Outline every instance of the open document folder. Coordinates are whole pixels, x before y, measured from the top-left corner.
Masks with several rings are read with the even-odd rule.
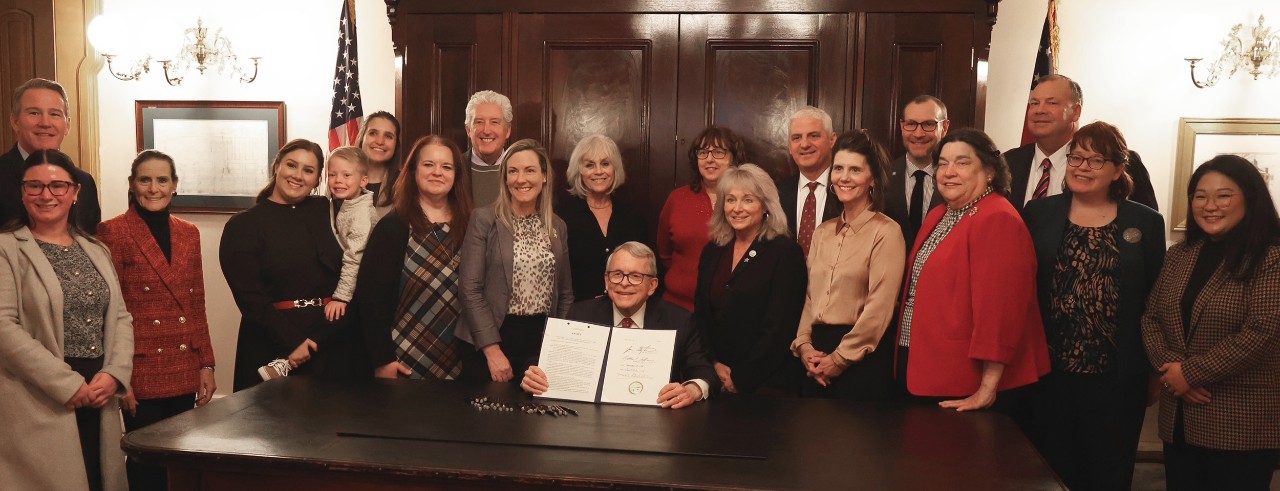
[[[538,365],[546,373],[549,387],[545,393],[538,397],[589,402],[599,402],[657,406],[658,393],[670,380],[676,335],[675,330],[647,330],[605,326],[548,317]]]

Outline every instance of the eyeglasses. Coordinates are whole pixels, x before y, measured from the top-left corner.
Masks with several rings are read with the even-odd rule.
[[[1079,167],[1087,161],[1090,169],[1096,170],[1100,170],[1103,166],[1105,162],[1110,162],[1110,159],[1099,157],[1095,157],[1085,158],[1079,155],[1072,154],[1067,156],[1068,164],[1072,167]]]
[[[728,150],[717,148],[703,148],[696,151],[696,157],[699,159],[705,159],[709,156],[719,159],[726,158],[729,154]]]
[[[611,271],[607,271],[605,274],[606,279],[613,284],[623,284],[624,277],[628,285],[638,285],[648,278],[656,278],[655,275],[640,273],[623,273],[622,271],[615,270]]]
[[[1237,195],[1233,193],[1227,193],[1210,196],[1206,194],[1198,194],[1193,195],[1191,199],[1192,206],[1196,208],[1202,208],[1207,205],[1207,203],[1211,201],[1218,207],[1226,207],[1230,205],[1232,201]]]
[[[915,121],[909,120],[900,120],[900,126],[905,131],[914,131],[918,128],[922,128],[925,132],[931,132],[936,130],[939,124],[946,121],[945,119],[943,120]]]
[[[21,183],[23,189],[26,195],[31,196],[38,196],[42,194],[47,187],[52,196],[60,197],[65,195],[77,184],[67,181],[52,181],[47,184],[39,181],[27,180]]]

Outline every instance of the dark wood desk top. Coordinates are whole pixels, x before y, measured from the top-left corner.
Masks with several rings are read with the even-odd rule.
[[[580,415],[560,418],[509,412],[477,411],[468,401],[477,394],[518,404],[529,399],[508,383],[479,387],[439,381],[374,381],[362,386],[334,385],[302,377],[291,377],[258,386],[124,436],[123,446],[131,457],[174,467],[268,468],[296,473],[393,476],[409,481],[469,483],[473,485],[768,489],[945,489],[1018,490],[1065,489],[1011,421],[992,412],[960,413],[929,407],[860,404],[843,401],[726,396],[675,411],[657,408],[546,401],[575,409]]]

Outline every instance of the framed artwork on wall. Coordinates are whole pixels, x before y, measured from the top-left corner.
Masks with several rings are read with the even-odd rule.
[[[172,209],[176,212],[232,213],[251,207],[256,195],[268,181],[272,160],[286,140],[284,103],[279,101],[136,101],[137,150],[156,149],[174,157],[179,182],[178,193],[173,199]]]
[[[1188,218],[1187,195],[1189,180],[1196,167],[1218,155],[1225,154],[1235,154],[1245,158],[1257,166],[1265,181],[1274,201],[1280,204],[1280,119],[1241,119],[1223,118],[1217,119],[1181,118],[1179,122],[1179,133],[1174,172],[1173,214],[1170,221],[1171,232],[1185,232]]]

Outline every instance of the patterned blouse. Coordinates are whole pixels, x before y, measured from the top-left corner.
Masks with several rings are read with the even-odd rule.
[[[400,298],[397,304],[391,336],[395,347],[395,356],[411,370],[410,378],[419,379],[429,377],[441,379],[455,379],[461,374],[460,353],[454,328],[461,317],[461,302],[458,293],[458,268],[461,256],[444,243],[450,232],[449,224],[437,224],[421,237],[411,233],[405,252],[400,279]]]
[[[949,234],[962,218],[968,215],[975,205],[993,191],[989,187],[984,193],[961,208],[957,209],[948,208],[940,221],[933,229],[916,254],[909,277],[907,294],[904,303],[902,318],[900,322],[900,331],[898,345],[904,347],[909,347],[915,295],[918,279],[930,255]]]
[[[108,285],[79,244],[75,242],[69,247],[37,240],[38,244],[51,264],[63,291],[64,303],[63,313],[64,329],[64,357],[94,359],[104,356],[104,325],[110,294]]]
[[[1082,227],[1068,222],[1061,248],[1054,266],[1046,333],[1053,369],[1073,373],[1105,373],[1115,368],[1117,317],[1120,275],[1120,253],[1115,241],[1117,226],[1113,223],[1097,228]]]
[[[512,290],[508,313],[512,315],[544,315],[550,313],[552,294],[552,286],[556,268],[555,259],[545,224],[539,215],[535,214],[525,217],[519,217],[515,219]]]

